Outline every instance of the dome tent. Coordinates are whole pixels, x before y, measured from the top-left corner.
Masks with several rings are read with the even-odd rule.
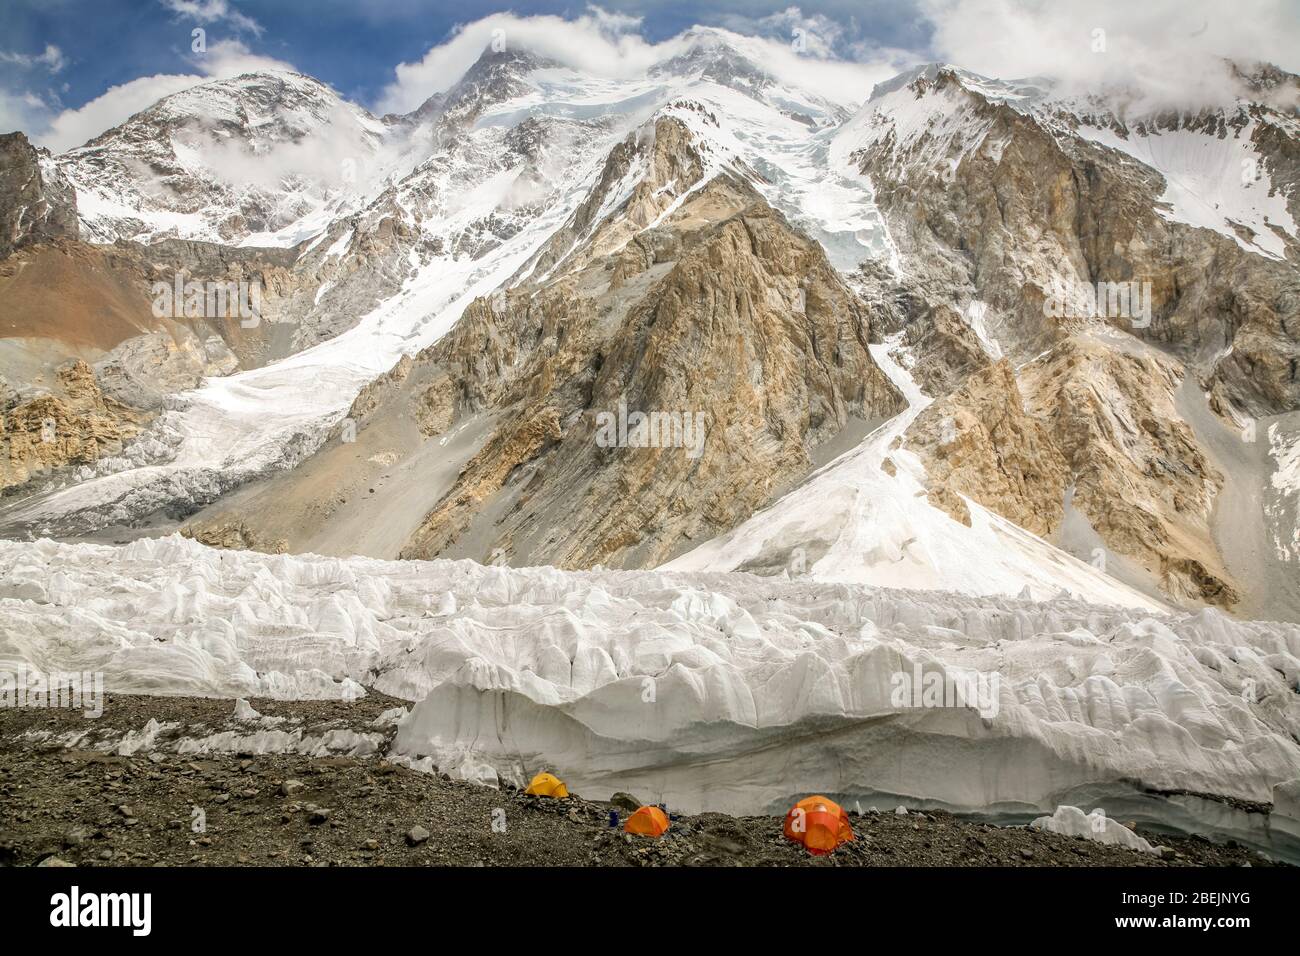
[[[530,795],[559,798],[569,797],[569,793],[565,784],[556,776],[548,772],[542,772],[534,776],[524,792]]]
[[[625,832],[640,835],[658,837],[665,833],[671,826],[667,814],[658,806],[642,806],[629,817],[624,826]]]
[[[814,855],[823,855],[831,852],[842,843],[850,841],[854,838],[847,813],[836,803],[821,795],[815,795],[799,801],[786,815],[784,829],[786,838],[803,845]]]

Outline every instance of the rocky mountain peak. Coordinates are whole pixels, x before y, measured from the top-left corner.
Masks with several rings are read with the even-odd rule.
[[[469,122],[489,106],[527,93],[530,88],[525,77],[534,70],[557,66],[556,62],[526,49],[507,47],[498,51],[489,45],[461,79],[449,91],[434,94],[406,119],[419,120],[441,115],[458,122]]]
[[[460,80],[458,85],[463,86],[487,83],[509,77],[517,78],[537,69],[552,67],[558,65],[555,61],[525,48],[507,46],[498,50],[489,45]]]
[[[363,109],[349,105],[329,86],[311,77],[288,71],[263,70],[199,84],[164,97],[152,106],[72,151],[89,150],[113,143],[124,137],[158,136],[190,128],[198,128],[265,140],[299,137],[340,109],[369,117]]]
[[[1036,77],[1008,80],[989,78],[946,62],[930,62],[913,67],[875,85],[868,100],[868,105],[898,90],[910,89],[918,96],[956,86],[968,92],[993,101],[1014,102],[1032,102],[1050,95],[1051,81]]]
[[[655,76],[671,76],[697,78],[749,93],[757,92],[773,82],[772,77],[732,43],[725,35],[713,30],[697,29],[688,34],[689,44],[685,50],[656,66],[650,73]]]
[[[0,135],[0,260],[25,242],[56,238],[77,238],[78,233],[75,192],[52,161],[48,151],[34,147],[22,132]]]

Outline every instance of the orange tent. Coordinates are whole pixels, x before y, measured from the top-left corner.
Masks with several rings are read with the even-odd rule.
[[[639,835],[659,837],[669,829],[670,823],[667,816],[661,808],[654,806],[642,806],[631,815],[626,822],[624,828],[626,832]]]
[[[543,772],[536,775],[525,790],[525,794],[559,798],[564,798],[569,796],[566,785],[553,774],[547,772]]]
[[[787,838],[802,844],[814,855],[828,854],[842,843],[854,840],[847,813],[838,805],[824,796],[816,795],[800,801],[786,814],[784,832]]]

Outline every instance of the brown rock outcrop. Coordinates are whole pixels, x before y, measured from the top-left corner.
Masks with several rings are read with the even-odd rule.
[[[210,547],[234,550],[249,550],[275,554],[287,552],[287,543],[282,539],[269,539],[237,520],[232,520],[198,526],[188,525],[180,529],[180,534]]]
[[[469,308],[456,329],[417,360],[430,368],[426,379],[456,382],[458,415],[494,408],[506,414],[480,455],[465,468],[456,486],[413,535],[403,556],[427,557],[446,552],[473,526],[473,554],[569,566],[652,566],[690,543],[733,527],[811,467],[810,451],[843,428],[851,415],[874,420],[901,410],[901,399],[870,358],[871,318],[814,242],[798,233],[742,182],[724,175],[698,192],[666,223],[622,247],[613,258],[581,257],[586,265],[543,287],[511,290],[504,309],[482,300]],[[608,426],[615,420],[632,422],[610,447]],[[535,437],[538,420],[548,423],[544,442]],[[641,433],[635,430],[638,411],[648,416]]]
[[[1150,351],[1139,353],[1117,350],[1086,338],[1076,338],[1021,371],[1020,385],[1032,413],[1044,420],[1070,466],[1075,487],[1074,504],[1114,551],[1136,559],[1155,575],[1163,590],[1176,599],[1193,598],[1230,607],[1237,599],[1236,587],[1229,581],[1209,532],[1209,518],[1222,480],[1175,407],[1174,396],[1184,374],[1177,362]]]
[[[1070,467],[1046,425],[1026,412],[1011,364],[1005,359],[969,377],[960,389],[927,407],[907,433],[906,447],[922,454],[927,467],[930,501],[967,525],[970,517],[960,495],[964,495],[1038,535],[1049,535],[1061,522],[1065,490],[1070,480]]]
[[[936,134],[902,144],[891,132],[854,155],[860,170],[873,179],[895,241],[916,271],[931,301],[965,301],[973,296],[987,303],[1004,351],[1028,359],[1076,331],[1069,320],[1046,316],[1044,305],[1060,276],[1078,283],[1136,281],[1150,282],[1151,318],[1149,327],[1120,316],[1109,319],[1113,325],[1170,351],[1205,374],[1221,402],[1256,416],[1300,408],[1300,323],[1293,319],[1300,304],[1300,243],[1286,236],[1290,260],[1278,261],[1244,249],[1226,235],[1165,218],[1159,202],[1166,185],[1160,174],[1123,153],[1048,128],[1040,119],[970,89],[954,71],[940,68],[934,76],[920,76],[909,86],[918,101],[945,113],[959,102],[961,122],[936,124]],[[1210,129],[1216,136],[1244,136],[1248,117],[1232,113],[1227,122],[1212,116],[1171,117],[1162,128]],[[1255,142],[1282,182],[1294,174],[1296,146],[1284,142]],[[1279,138],[1273,127],[1260,124],[1252,136]]]
[[[1176,362],[1152,351],[1124,352],[1082,336],[1070,338],[1016,374],[1006,360],[969,377],[959,390],[927,407],[907,434],[906,446],[921,457],[927,469],[930,502],[969,524],[961,494],[1042,536],[1050,537],[1060,528],[1066,491],[1073,488],[1072,502],[1112,551],[1137,561],[1174,600],[1231,605],[1238,600],[1237,585],[1230,581],[1209,532],[1210,513],[1222,480],[1179,415],[1173,399],[1183,375]]]
[[[96,383],[92,370],[82,360],[60,368],[56,390],[17,401],[0,416],[0,490],[21,485],[37,474],[68,465],[93,463],[107,452],[117,450],[136,430],[126,409],[107,402]]]

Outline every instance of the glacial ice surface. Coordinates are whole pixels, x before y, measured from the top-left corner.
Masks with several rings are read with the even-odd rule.
[[[1149,842],[1098,809],[1089,814],[1074,806],[1061,806],[1051,815],[1038,818],[1031,822],[1032,827],[1064,835],[1082,837],[1109,845],[1121,845],[1144,853],[1157,854],[1161,851]]]
[[[1171,826],[1190,827],[1177,799],[1225,798],[1291,807],[1300,776],[1300,626],[1236,621],[1213,609],[1177,616],[1062,599],[1047,602],[722,573],[594,572],[488,567],[465,561],[401,562],[219,551],[174,535],[120,547],[0,540],[0,671],[101,671],[108,692],[241,698],[356,698],[369,686],[413,703],[397,720],[396,757],[481,782],[523,781],[539,768],[556,769],[574,791],[598,800],[621,789],[689,811],[766,812],[780,809],[791,796],[815,792],[878,803],[1029,816],[1120,797],[1156,820],[1169,803]],[[982,701],[896,692],[902,674],[950,687],[979,676],[994,695]],[[1240,820],[1207,828],[1220,834],[1240,829]]]

